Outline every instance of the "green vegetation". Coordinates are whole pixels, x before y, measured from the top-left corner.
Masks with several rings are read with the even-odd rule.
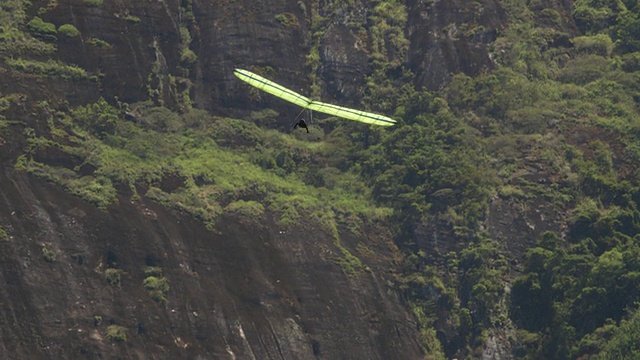
[[[414,74],[404,65],[410,51],[405,36],[409,19],[405,2],[393,0],[378,1],[365,17],[356,1],[322,2],[315,0],[299,6],[310,15],[308,57],[313,97],[322,93],[320,47],[327,29],[337,23],[346,25],[369,55],[369,74],[362,85],[363,106],[398,118],[398,127],[380,129],[327,119],[316,128],[317,140],[270,129],[280,114],[269,109],[251,113],[248,121],[214,116],[191,107],[189,71],[198,58],[190,48],[194,31],[192,3],[183,1],[180,29],[180,77],[163,74],[158,63],[148,80],[149,102],[125,104],[109,99],[69,109],[41,105],[38,114],[48,127],[24,130],[27,146],[15,167],[55,182],[104,210],[124,195],[134,201],[146,197],[188,213],[213,229],[222,214],[239,215],[242,221],[258,221],[272,215],[281,227],[295,226],[302,220],[319,224],[334,241],[334,261],[351,277],[367,271],[366,259],[377,255],[363,241],[353,248],[342,238],[346,234],[362,234],[367,225],[382,223],[392,228],[396,244],[404,254],[395,278],[419,324],[420,342],[427,356],[435,358],[480,357],[488,339],[503,329],[518,329],[510,333],[514,356],[527,359],[620,358],[637,352],[640,290],[640,110],[640,11],[636,0],[605,1],[575,0],[572,17],[580,30],[578,36],[565,30],[567,19],[555,9],[539,10],[540,1],[501,0],[509,21],[489,47],[496,66],[475,77],[457,73],[443,89],[433,93],[414,86]],[[82,79],[88,76],[82,69],[55,62],[27,60],[20,54],[48,54],[55,48],[38,39],[53,34],[45,21],[33,19],[27,35],[20,32],[26,16],[15,0],[7,3],[15,12],[0,11],[7,29],[0,34],[0,50],[11,49],[13,56],[5,58],[8,69],[32,74]],[[562,220],[544,218],[544,226],[558,227],[541,235],[535,245],[519,254],[506,252],[525,240],[500,238],[500,205],[505,202],[527,214],[545,214],[548,206]],[[160,268],[146,268],[143,285],[155,301],[166,302],[169,285]],[[165,85],[181,89],[178,112],[161,105]],[[457,36],[473,36],[483,29],[471,22],[453,30]],[[68,164],[49,164],[43,155],[54,151],[69,159]],[[284,12],[274,19],[287,27],[296,23]],[[268,77],[278,69],[266,66],[251,70]],[[91,39],[93,46],[111,46],[102,40]],[[2,98],[0,109],[8,108],[13,101]],[[124,112],[135,115],[135,121],[124,120]],[[443,337],[434,328],[447,330]]]
[[[599,339],[601,344],[605,343],[596,359],[600,360],[626,360],[637,359],[640,355],[640,344],[637,340],[640,333],[640,312],[636,311],[628,320],[623,320],[618,328],[610,322],[606,325],[594,331],[596,343]]]
[[[28,32],[22,31],[22,27],[26,21],[26,13],[25,8],[28,3],[26,0],[5,0],[0,8],[0,57],[7,57],[26,54],[40,55],[51,54],[56,50],[55,45],[41,40],[33,36]],[[55,25],[53,29],[55,32]]]
[[[166,278],[162,276],[162,269],[158,267],[147,267],[144,272],[146,277],[142,284],[149,293],[150,297],[155,301],[159,303],[166,303],[167,299],[166,295],[170,288],[168,282]]]
[[[167,281],[165,277],[158,278],[153,276],[149,276],[143,280],[143,286],[147,289],[151,298],[155,301],[159,303],[165,303],[167,299],[166,294],[170,288]]]
[[[120,269],[111,268],[107,268],[109,269],[106,269],[104,274],[107,281],[111,286],[118,287],[121,285],[121,282],[124,271]]]
[[[23,169],[63,185],[72,192],[105,209],[116,197],[116,185],[135,190],[135,184],[149,187],[145,195],[165,204],[188,212],[212,226],[223,211],[241,212],[253,217],[267,210],[281,214],[280,223],[285,226],[296,223],[303,215],[320,220],[332,235],[336,230],[340,214],[357,214],[374,221],[385,218],[389,213],[388,209],[373,206],[365,197],[371,192],[354,176],[343,176],[334,168],[322,169],[313,163],[319,156],[339,150],[339,144],[308,143],[271,130],[264,130],[244,121],[212,117],[195,109],[180,116],[164,108],[144,103],[131,105],[131,110],[140,115],[136,124],[122,119],[118,110],[101,100],[96,103],[74,109],[68,114],[61,113],[50,119],[50,131],[65,140],[65,145],[42,137],[31,137],[28,152],[19,162]],[[77,158],[82,165],[75,168],[55,167],[38,162],[30,154],[55,148]],[[180,179],[170,190],[164,184],[170,178]],[[91,175],[83,175],[83,168],[95,168]],[[186,128],[185,124],[198,124],[198,131]],[[304,168],[296,164],[307,162]]]
[[[36,16],[26,24],[26,26],[33,36],[41,39],[47,41],[53,41],[57,40],[57,32],[56,27],[54,24],[43,21],[41,18]]]
[[[55,45],[44,42],[34,37],[15,28],[10,28],[0,32],[0,50],[7,54],[23,54],[30,53],[36,55],[52,54],[55,50]]]
[[[80,32],[79,31],[74,25],[70,24],[63,24],[65,25],[61,25],[58,29],[57,32],[62,35],[70,38],[74,38],[80,36]]]
[[[56,252],[50,249],[45,245],[43,245],[41,249],[42,256],[45,261],[50,263],[54,262],[56,258]]]
[[[535,56],[507,32],[504,37],[511,41],[505,54],[505,67],[491,76],[500,75],[506,79],[482,77],[453,81],[449,100],[462,108],[467,101],[473,103],[464,111],[473,111],[486,121],[492,133],[526,133],[530,148],[525,153],[542,167],[553,183],[543,186],[512,177],[525,168],[507,157],[495,156],[501,180],[512,189],[502,196],[524,196],[533,189],[568,211],[568,231],[565,239],[553,232],[544,233],[536,246],[526,251],[524,273],[514,280],[511,297],[510,317],[518,328],[516,354],[524,358],[585,358],[600,353],[603,358],[624,358],[612,348],[623,345],[611,336],[628,323],[624,319],[637,308],[638,299],[640,248],[638,244],[638,205],[640,190],[635,169],[639,157],[634,154],[639,145],[640,119],[637,102],[640,97],[636,81],[640,75],[635,65],[623,66],[625,59],[635,59],[628,51],[636,51],[626,37],[631,34],[627,6],[638,7],[633,1],[599,2],[587,0],[575,2],[573,16],[585,35],[574,37],[572,49],[550,48]],[[520,151],[517,144],[510,144],[507,153],[512,157]],[[585,141],[575,141],[571,136],[584,131]],[[524,127],[520,119],[535,123],[535,128]],[[528,32],[535,37],[544,33],[541,28]],[[485,100],[482,90],[488,85],[491,89]],[[514,70],[526,76],[502,72]],[[521,23],[519,27],[531,27],[532,23]],[[506,90],[509,96],[495,96]],[[536,42],[550,43],[541,37]],[[460,91],[465,86],[473,92]],[[504,120],[508,120],[509,127],[504,127]]]
[[[185,24],[181,24],[180,29],[180,60],[182,64],[188,67],[194,64],[197,60],[197,55],[189,47],[192,41],[192,38],[189,30]]]
[[[136,24],[140,22],[142,20],[137,16],[132,15],[128,15],[124,17],[125,20],[132,23]]]
[[[84,0],[84,3],[88,6],[93,7],[97,7],[102,5],[103,4],[103,0]]]
[[[261,218],[264,214],[265,210],[263,205],[259,202],[250,200],[249,201],[241,200],[230,202],[225,208],[224,211],[238,215],[246,216],[247,217],[253,219]]]
[[[288,13],[281,13],[276,15],[275,16],[275,20],[279,22],[280,24],[286,28],[289,28],[294,27],[298,28],[300,27],[300,23],[298,19],[295,15],[296,14]]]
[[[403,35],[407,16],[403,3],[383,0],[375,6],[367,34],[372,44],[372,70],[365,92],[365,103],[399,117],[403,124],[386,132],[370,129],[353,133],[339,127],[332,129],[325,140],[340,144],[338,152],[332,154],[341,168],[361,175],[377,204],[393,209],[392,218],[398,226],[398,238],[412,263],[401,274],[408,298],[421,325],[423,347],[433,356],[452,356],[462,349],[477,356],[494,324],[503,324],[510,318],[518,325],[516,354],[532,358],[571,358],[594,353],[599,349],[579,346],[611,330],[624,314],[638,299],[633,290],[635,267],[628,265],[636,248],[638,187],[637,171],[640,125],[638,107],[640,58],[632,38],[637,35],[637,2],[575,1],[574,17],[585,33],[572,39],[573,48],[558,46],[552,41],[570,35],[563,33],[561,17],[548,11],[543,14],[534,13],[535,2],[503,1],[511,21],[492,45],[498,69],[474,78],[457,74],[450,85],[438,93],[421,92],[410,85],[412,74],[401,65],[408,47]],[[554,249],[544,276],[556,279],[543,284],[541,274],[532,270],[516,280],[508,309],[504,281],[510,271],[502,245],[484,233],[490,198],[496,194],[503,199],[516,199],[526,210],[542,199],[572,214],[568,239],[558,239],[558,247],[565,250],[567,261]],[[434,250],[415,246],[415,225],[438,221],[450,225],[452,238],[467,249],[446,255],[448,267],[429,267],[432,256],[415,256],[422,251]],[[318,43],[328,22],[319,13],[349,12],[353,4],[312,5],[312,41]],[[430,326],[445,323],[453,323],[459,336],[439,348]],[[594,274],[593,284],[579,276],[590,262],[601,275]],[[312,45],[308,60],[314,74],[318,57]],[[540,181],[521,176],[536,171],[543,174]],[[535,22],[551,20],[559,27],[541,27]],[[545,252],[535,247],[527,255],[533,259]],[[533,303],[549,298],[546,312]],[[575,130],[584,132],[586,140],[576,141]],[[434,292],[446,300],[428,301]],[[625,279],[603,284],[605,277]],[[578,260],[577,251],[584,255],[588,260]],[[600,303],[606,310],[587,306]],[[547,234],[542,241],[553,242]]]
[[[109,341],[116,342],[125,342],[127,341],[127,337],[126,333],[127,329],[125,327],[118,325],[109,325],[106,329],[106,337]]]
[[[162,275],[162,268],[160,267],[153,266],[149,266],[144,269],[144,275],[147,277],[152,276],[157,277],[161,277]]]
[[[0,228],[0,241],[5,241],[9,239],[9,236],[5,230],[1,225]]]
[[[111,46],[111,44],[101,39],[93,37],[87,41],[87,43],[95,47],[100,48],[110,48]]]
[[[42,61],[21,59],[6,59],[7,66],[17,71],[32,74],[59,77],[65,79],[79,80],[88,79],[88,76],[85,70],[77,66],[65,64],[54,60]]]

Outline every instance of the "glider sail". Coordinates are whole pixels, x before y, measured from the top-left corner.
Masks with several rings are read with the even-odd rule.
[[[316,101],[312,101],[306,108],[319,112],[361,122],[375,125],[388,126],[394,125],[397,121],[385,116],[376,114],[329,104]]]
[[[309,110],[315,111],[347,119],[375,125],[386,126],[394,125],[396,121],[388,117],[381,115],[348,108],[312,100],[291,90],[263,77],[246,70],[239,69],[235,69],[234,73],[238,78],[259,89]]]
[[[305,108],[311,103],[310,99],[265,78],[246,70],[237,69],[233,72],[238,78],[261,90]]]

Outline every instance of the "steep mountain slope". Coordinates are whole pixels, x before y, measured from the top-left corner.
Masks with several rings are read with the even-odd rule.
[[[132,103],[149,98],[174,109],[190,105],[189,92],[206,107],[217,110],[227,97],[225,74],[222,78],[214,59],[197,63],[193,87],[180,66],[182,15],[177,2],[130,3],[68,1],[36,2],[13,1],[3,5],[3,58],[0,70],[2,102],[0,200],[3,290],[0,301],[3,305],[1,358],[260,358],[360,358],[421,357],[416,323],[392,284],[396,274],[390,266],[400,255],[388,232],[376,224],[353,237],[346,228],[338,230],[349,244],[343,246],[314,216],[299,223],[282,225],[269,211],[256,215],[231,206],[209,226],[178,210],[170,210],[145,197],[134,197],[126,184],[100,180],[72,195],[60,187],[14,169],[25,149],[30,164],[43,163],[43,172],[56,168],[61,177],[44,176],[61,184],[70,179],[68,173],[78,171],[78,182],[93,176],[98,164],[86,157],[96,149],[80,154],[69,149],[92,136],[59,122],[72,107],[97,101],[100,96]],[[376,256],[361,256],[355,273],[345,270],[343,254],[362,241]],[[197,9],[193,12],[208,19],[202,24],[209,28],[211,16],[238,13],[229,7],[227,14],[215,9]],[[167,175],[158,185],[164,190],[179,188],[185,184]],[[202,58],[210,46],[228,46],[229,41],[209,39],[204,34]],[[62,24],[72,24],[81,35],[63,31]],[[93,195],[112,188],[107,201]],[[273,34],[282,33],[278,23],[268,22]],[[35,145],[34,140],[47,138],[59,142]],[[28,20],[42,15],[44,26]],[[250,24],[240,32],[256,33]],[[47,27],[48,21],[56,22],[53,33]],[[224,32],[226,40],[234,38],[234,33]],[[248,9],[259,5],[246,2]]]
[[[149,2],[86,0],[32,1],[6,0],[0,8],[0,156],[2,160],[0,238],[3,248],[3,273],[10,290],[3,292],[3,351],[23,356],[266,358],[587,358],[616,354],[629,340],[640,298],[639,187],[640,140],[640,23],[638,1],[551,0],[409,1],[390,0],[316,1],[236,1],[164,0]],[[234,67],[247,68],[312,97],[387,114],[398,120],[398,125],[384,130],[322,117],[313,119],[310,134],[290,131],[298,109],[252,89],[232,76]]]
[[[411,358],[420,357],[413,323],[394,291],[389,292],[385,280],[390,274],[370,272],[354,278],[345,275],[339,265],[331,261],[337,250],[326,240],[328,236],[312,223],[283,229],[267,218],[259,219],[231,215],[220,220],[220,226],[210,231],[189,216],[168,210],[149,201],[130,202],[124,197],[106,213],[66,193],[53,185],[5,170],[2,177],[2,226],[9,235],[2,242],[2,357],[18,359],[77,357],[96,358],[119,356],[130,358],[338,358],[348,354],[363,358],[389,358],[399,354]],[[158,267],[169,286],[164,303],[156,304],[143,285],[150,267]],[[110,325],[124,326],[126,341],[112,345],[108,339]],[[375,250],[392,254],[394,250],[381,243]],[[112,276],[117,269],[118,281]]]

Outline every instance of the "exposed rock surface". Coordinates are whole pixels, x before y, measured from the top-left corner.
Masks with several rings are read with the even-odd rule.
[[[391,275],[382,269],[353,277],[348,277],[334,261],[337,254],[328,236],[315,226],[281,229],[267,219],[256,220],[233,216],[222,219],[215,231],[208,231],[197,221],[147,201],[131,203],[125,198],[106,212],[97,209],[45,182],[4,169],[0,175],[0,222],[11,237],[1,242],[1,326],[0,357],[16,359],[56,358],[107,358],[118,357],[144,359],[208,358],[233,359],[327,359],[350,358],[368,359],[419,358],[421,353],[417,340],[416,325],[394,290],[387,285]],[[170,286],[166,304],[155,303],[142,285],[146,266],[160,267]],[[127,342],[112,344],[104,339],[108,325],[119,325],[126,328]],[[111,286],[104,275],[107,269],[123,270],[121,284]],[[376,250],[391,255],[393,250],[381,243]],[[44,260],[44,251],[52,252],[55,258],[51,263]]]

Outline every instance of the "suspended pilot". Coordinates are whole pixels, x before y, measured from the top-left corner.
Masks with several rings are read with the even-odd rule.
[[[307,125],[305,121],[303,120],[301,120],[294,125],[294,130],[298,127],[306,129],[307,133],[309,133],[309,130]]]

